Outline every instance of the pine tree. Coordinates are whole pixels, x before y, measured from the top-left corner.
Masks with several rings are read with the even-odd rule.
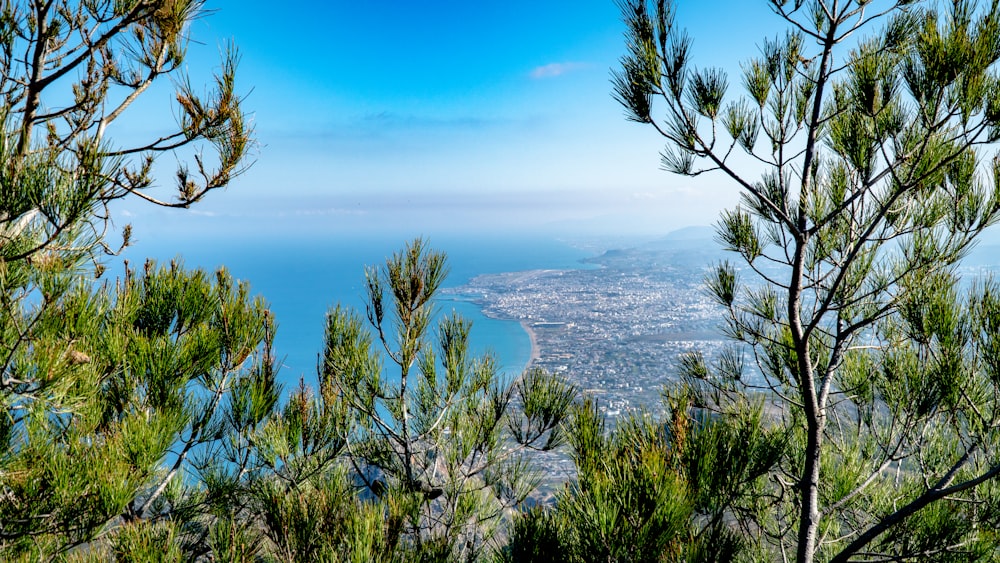
[[[187,0],[139,0],[106,2],[42,0],[2,3],[0,15],[0,317],[0,559],[46,560],[64,556],[116,557],[121,560],[189,559],[207,534],[205,516],[222,493],[210,478],[209,450],[237,436],[222,421],[242,409],[237,396],[254,395],[253,416],[266,415],[276,396],[269,354],[274,325],[264,305],[222,271],[215,275],[152,264],[114,284],[95,285],[103,270],[102,255],[119,247],[107,238],[112,202],[137,197],[164,206],[189,206],[242,172],[253,140],[234,87],[236,53],[227,53],[212,93],[198,97],[182,74],[190,21],[201,13],[202,2]],[[175,78],[178,122],[174,132],[133,145],[120,145],[106,133],[153,84],[166,81]],[[179,164],[177,201],[162,198],[153,186],[153,164],[162,153],[177,153]],[[180,150],[194,150],[198,155],[188,159]],[[126,245],[131,228],[122,229]]]
[[[453,313],[440,319],[433,334],[434,298],[447,272],[444,254],[430,250],[419,238],[388,259],[384,266],[367,270],[367,319],[338,307],[329,312],[320,381],[321,393],[350,413],[350,426],[346,436],[345,454],[356,478],[370,494],[399,509],[398,532],[412,557],[441,561],[476,561],[510,517],[509,511],[527,498],[539,482],[528,452],[552,449],[562,442],[563,421],[576,394],[574,387],[539,370],[530,370],[516,378],[504,377],[492,356],[472,357],[469,351],[470,324]]]
[[[737,263],[721,262],[707,280],[709,292],[727,313],[724,329],[733,346],[715,358],[687,357],[683,374],[698,406],[725,414],[747,401],[767,400],[771,426],[784,433],[789,447],[770,469],[764,506],[733,505],[728,516],[745,540],[776,560],[970,560],[996,558],[998,447],[1000,380],[996,359],[1000,288],[992,277],[970,284],[957,277],[958,265],[980,233],[1000,218],[999,160],[991,145],[1000,139],[1000,4],[951,1],[770,0],[770,8],[788,23],[788,30],[760,45],[761,55],[742,63],[744,96],[733,95],[723,70],[694,66],[693,42],[674,25],[673,3],[625,0],[621,4],[628,28],[628,52],[615,76],[615,94],[632,120],[654,128],[667,142],[662,165],[675,173],[692,176],[712,172],[741,188],[741,205],[722,214],[717,235]],[[758,180],[742,169],[747,157],[765,170]]]
[[[504,379],[490,357],[472,358],[468,350],[469,323],[453,315],[440,322],[431,346],[433,299],[446,273],[444,257],[418,240],[369,276],[371,333],[354,313],[338,308],[330,313],[317,386],[302,383],[283,397],[271,349],[277,325],[264,301],[222,269],[214,274],[151,262],[115,281],[100,282],[103,254],[117,251],[108,234],[114,201],[133,197],[171,208],[193,205],[243,171],[253,141],[235,89],[235,52],[226,53],[213,93],[199,98],[181,72],[190,21],[203,12],[198,0],[71,1],[51,0],[0,5],[0,79],[3,125],[0,135],[0,383],[0,559],[7,561],[344,561],[477,560],[536,482],[527,451],[556,447],[574,388],[538,371]],[[110,129],[152,85],[172,76],[177,87],[177,130],[137,145],[119,146]],[[151,176],[158,154],[175,153],[179,162],[176,200],[164,197]],[[381,371],[385,360],[398,371]]]

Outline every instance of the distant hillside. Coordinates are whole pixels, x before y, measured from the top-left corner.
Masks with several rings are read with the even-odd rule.
[[[701,240],[710,240],[714,239],[716,232],[715,228],[710,226],[690,226],[670,232],[660,240],[665,241],[678,241]]]
[[[723,250],[721,244],[716,239],[716,228],[708,226],[694,226],[673,231],[662,237],[655,240],[639,244],[632,248],[610,251],[601,256],[588,260],[594,263],[602,264],[607,261],[620,260],[634,260],[638,255],[658,255],[655,262],[668,263],[689,268],[699,266],[703,267],[725,259],[733,260],[739,268],[743,263],[730,253]],[[995,271],[1000,265],[1000,225],[984,231],[962,263],[964,267],[973,270],[987,269]]]
[[[659,239],[643,243],[633,247],[609,250],[598,256],[584,260],[586,262],[610,267],[639,263],[651,268],[676,268],[694,271],[698,271],[724,258],[725,253],[714,239],[714,228],[705,226],[695,226],[674,231]]]

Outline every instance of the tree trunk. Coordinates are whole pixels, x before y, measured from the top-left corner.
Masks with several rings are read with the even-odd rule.
[[[805,216],[800,207],[799,230],[795,237],[795,251],[789,288],[788,318],[796,360],[795,371],[807,426],[807,444],[804,452],[802,476],[799,483],[800,504],[799,525],[796,558],[797,563],[813,563],[819,522],[818,493],[822,439],[825,421],[824,410],[817,393],[809,343],[809,332],[803,325],[801,316],[804,270],[809,238],[805,231]],[[808,185],[808,179],[802,185]]]
[[[823,421],[809,417],[808,432],[802,479],[800,485],[801,505],[796,559],[798,563],[811,563],[814,559],[816,548],[817,532],[820,520],[818,494],[820,466],[821,439],[823,428]]]

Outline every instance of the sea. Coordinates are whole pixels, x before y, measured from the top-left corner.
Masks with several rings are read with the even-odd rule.
[[[274,352],[280,363],[278,380],[286,390],[296,387],[301,379],[307,384],[315,384],[318,358],[322,351],[326,312],[338,304],[352,308],[364,318],[365,266],[382,265],[392,253],[402,249],[407,239],[388,235],[344,235],[282,239],[269,236],[203,240],[193,239],[143,241],[129,248],[109,266],[109,273],[119,272],[122,258],[138,269],[149,258],[163,262],[178,258],[188,268],[201,268],[212,271],[225,266],[235,278],[249,282],[252,294],[262,296],[269,304],[278,324]],[[589,267],[581,261],[595,253],[553,235],[441,235],[424,238],[431,248],[446,253],[450,272],[444,284],[445,288],[461,286],[477,275],[540,269],[568,269]],[[437,314],[455,312],[472,322],[470,345],[474,354],[493,353],[501,371],[508,376],[519,374],[528,364],[532,350],[529,336],[518,321],[486,317],[475,302],[454,294],[437,299]]]

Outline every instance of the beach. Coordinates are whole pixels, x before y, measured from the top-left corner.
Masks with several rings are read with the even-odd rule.
[[[520,324],[524,331],[528,334],[531,347],[531,353],[525,369],[531,368],[536,361],[540,359],[540,350],[538,346],[536,335],[532,328],[526,320],[521,320]]]

